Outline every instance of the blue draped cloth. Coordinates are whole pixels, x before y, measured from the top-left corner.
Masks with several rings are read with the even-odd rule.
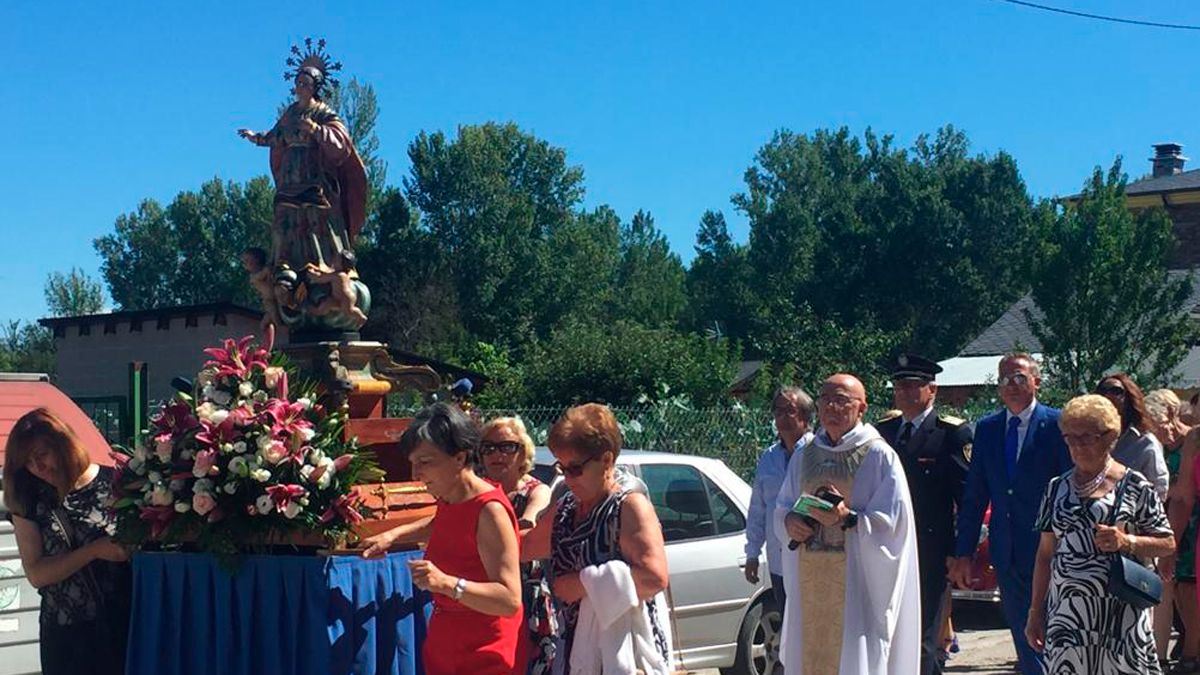
[[[128,675],[250,674],[287,673],[320,675],[369,674],[415,675],[421,671],[420,651],[431,606],[429,595],[413,588],[406,561],[421,558],[421,551],[388,554],[385,558],[366,560],[357,557],[243,556],[234,575],[221,568],[210,554],[138,553],[133,557],[134,587],[127,669]]]

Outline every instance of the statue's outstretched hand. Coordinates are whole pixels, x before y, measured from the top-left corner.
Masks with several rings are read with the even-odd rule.
[[[241,137],[246,139],[252,142],[257,142],[257,133],[247,128],[240,128],[237,132]]]

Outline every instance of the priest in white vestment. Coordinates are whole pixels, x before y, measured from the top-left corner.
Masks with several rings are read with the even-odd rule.
[[[824,381],[818,402],[820,428],[811,444],[792,462],[778,496],[773,522],[783,546],[782,573],[789,601],[783,619],[781,658],[788,675],[918,675],[920,668],[921,619],[918,564],[913,509],[903,468],[897,454],[872,426],[861,422],[867,407],[864,385],[853,375],[837,374]],[[824,503],[839,502],[829,511],[809,507],[806,517],[792,510],[801,495],[822,496]]]

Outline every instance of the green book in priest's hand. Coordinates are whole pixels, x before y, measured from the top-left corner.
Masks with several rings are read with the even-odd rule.
[[[831,511],[834,509],[834,505],[830,502],[810,494],[805,493],[798,498],[793,507],[792,511],[801,515],[809,516],[812,510]]]

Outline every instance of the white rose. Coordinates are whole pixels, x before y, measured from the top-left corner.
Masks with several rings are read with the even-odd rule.
[[[259,436],[256,440],[256,444],[259,450],[264,450],[270,446],[274,441],[269,435],[264,434]]]
[[[228,406],[232,401],[232,395],[220,389],[215,389],[212,394],[211,398],[212,402],[219,406]]]
[[[309,442],[315,437],[316,433],[314,429],[310,428],[302,428],[301,431],[301,435],[304,441],[305,442]]]
[[[270,513],[274,508],[274,503],[269,495],[262,495],[256,499],[255,506],[258,512],[263,515]]]
[[[211,495],[204,493],[198,493],[193,496],[191,507],[196,513],[202,516],[206,515],[216,507],[216,501]]]
[[[296,400],[296,403],[300,405],[305,409],[311,409],[313,404],[311,400],[307,397],[301,397]]]
[[[210,369],[206,369],[199,372],[197,376],[196,383],[198,385],[203,389],[211,386],[215,375],[214,371]]]
[[[178,513],[185,513],[191,510],[191,505],[186,502],[176,502],[174,505],[174,510]]]
[[[291,501],[284,507],[283,512],[284,516],[289,519],[294,519],[302,510],[302,506],[295,501]]]
[[[254,480],[261,483],[267,482],[271,477],[271,472],[265,469],[260,468],[250,471],[249,476]]]
[[[151,493],[150,498],[151,503],[156,506],[164,506],[172,504],[173,500],[171,493],[163,486],[159,485],[154,487]]]
[[[223,454],[231,454],[233,451],[233,444],[229,443],[222,443],[219,448],[220,452]]]
[[[272,465],[276,465],[282,461],[287,457],[287,448],[282,442],[274,441],[266,448],[259,451],[258,456],[267,464]]]
[[[202,420],[209,421],[212,415],[217,409],[215,405],[212,402],[206,401],[197,406],[196,411],[196,416]]]
[[[214,426],[219,425],[225,421],[229,416],[230,412],[227,410],[219,409],[216,410],[210,415],[209,420]]]
[[[249,465],[245,457],[240,455],[234,457],[229,461],[228,468],[233,474],[240,477],[246,477],[249,473]]]
[[[231,449],[233,453],[238,455],[243,454],[247,451],[247,444],[243,441],[238,441],[233,443]]]
[[[254,386],[252,382],[244,381],[239,384],[238,391],[240,395],[244,397],[248,397],[252,395],[254,391]]]
[[[325,456],[323,452],[316,448],[312,448],[308,455],[308,461],[314,465],[320,464],[322,460]]]
[[[200,394],[202,399],[206,400],[210,400],[216,390],[212,383],[211,379],[201,387]]]
[[[167,463],[171,461],[173,446],[173,442],[168,438],[164,440],[156,442],[155,453],[156,457],[163,463]]]

